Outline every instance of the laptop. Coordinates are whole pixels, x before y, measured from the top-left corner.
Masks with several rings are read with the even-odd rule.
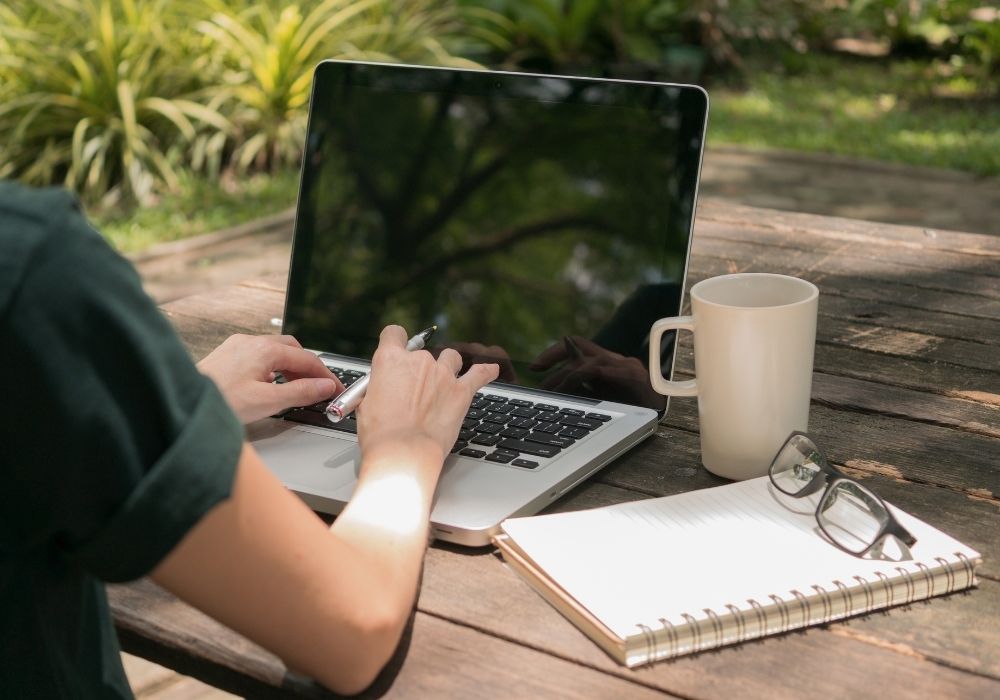
[[[652,391],[647,373],[649,328],[655,319],[680,314],[707,118],[707,94],[698,86],[326,60],[314,73],[283,325],[347,384],[366,374],[382,327],[393,322],[413,333],[436,324],[428,349],[456,348],[467,362],[499,362],[501,377],[476,395],[443,470],[432,509],[432,536],[462,545],[485,546],[504,518],[534,514],[653,433],[667,410],[666,399]],[[325,402],[252,424],[248,436],[270,469],[314,510],[337,514],[352,496],[360,463],[355,420],[332,424],[323,412]],[[673,365],[673,337],[666,337],[661,348],[662,371],[669,376]]]

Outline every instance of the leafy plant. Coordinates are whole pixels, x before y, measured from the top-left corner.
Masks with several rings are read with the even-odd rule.
[[[307,105],[314,66],[325,58],[345,58],[472,66],[477,65],[450,52],[448,41],[461,35],[464,20],[453,3],[430,0],[327,0],[309,4],[239,3],[211,0],[211,15],[195,25],[218,53],[214,64],[218,95],[234,128],[232,163],[237,170],[276,170],[298,161],[304,141]]]
[[[0,174],[36,184],[63,183],[91,199],[149,201],[161,181],[169,188],[177,183],[176,150],[194,141],[205,124],[225,132],[230,125],[212,105],[200,102],[197,94],[199,65],[185,54],[181,33],[169,24],[174,16],[168,0],[13,0],[4,6],[0,31],[0,69],[4,84],[0,109],[0,143],[4,144]]]

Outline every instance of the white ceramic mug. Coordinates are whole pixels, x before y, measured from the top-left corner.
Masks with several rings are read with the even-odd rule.
[[[706,279],[694,285],[690,291],[692,316],[666,318],[654,322],[650,335],[650,373],[653,389],[667,396],[697,396],[703,465],[713,473],[733,480],[764,476],[775,453],[792,431],[807,431],[818,304],[818,289],[810,282],[780,274],[740,273]],[[661,375],[660,352],[662,333],[672,329],[686,329],[694,332],[695,380],[670,382]]]

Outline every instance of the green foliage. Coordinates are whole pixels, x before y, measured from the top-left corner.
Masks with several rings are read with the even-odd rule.
[[[148,200],[159,181],[170,187],[178,182],[172,152],[194,141],[200,128],[207,124],[224,131],[229,125],[210,103],[197,101],[196,65],[185,50],[184,34],[171,27],[168,0],[15,0],[1,7],[0,28],[0,142],[5,143],[0,175],[17,177],[32,184],[62,183],[95,198]]]
[[[923,60],[897,60],[887,64],[844,57],[805,54],[797,57],[794,74],[785,73],[779,63],[751,56],[747,60],[746,84],[730,87],[720,85],[713,89],[708,145],[730,143],[761,147],[837,153],[893,162],[957,169],[989,176],[1000,175],[1000,102],[975,94],[975,88],[960,74],[942,72],[936,64]]]
[[[239,172],[281,169],[297,162],[302,147],[312,68],[322,59],[332,57],[476,66],[456,52],[481,53],[486,45],[503,47],[501,16],[473,7],[463,11],[451,0],[206,0],[8,0],[0,8],[0,175],[36,184],[63,183],[91,202],[148,204],[165,191],[176,189],[182,164],[215,177],[227,166]]]
[[[477,65],[453,55],[447,45],[450,38],[459,34],[463,25],[452,4],[422,0],[391,2],[387,0],[324,0],[318,3],[250,4],[212,0],[210,16],[194,25],[209,41],[203,50],[216,50],[211,81],[218,86],[226,114],[234,126],[232,162],[238,171],[279,169],[299,161],[305,133],[306,112],[313,68],[324,58],[364,59],[390,62],[403,61],[441,65]]]

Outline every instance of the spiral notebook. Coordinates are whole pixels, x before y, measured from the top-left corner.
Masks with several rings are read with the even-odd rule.
[[[882,559],[857,558],[840,550],[824,539],[813,516],[817,497],[791,500],[774,490],[766,477],[698,491],[584,511],[504,520],[494,541],[507,561],[549,602],[619,662],[630,667],[861,614],[975,586],[975,572],[982,559],[977,552],[918,519],[889,505],[900,521],[918,540],[907,556]]]

